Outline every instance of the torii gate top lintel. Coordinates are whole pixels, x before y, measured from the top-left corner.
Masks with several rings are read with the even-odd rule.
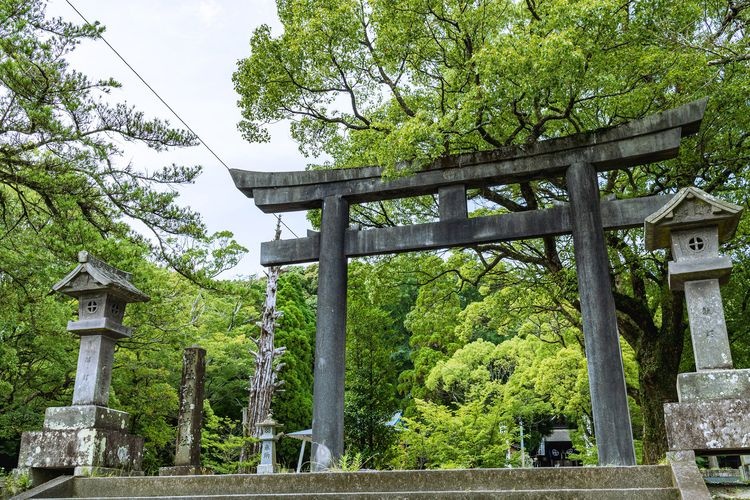
[[[539,142],[529,146],[517,146],[478,152],[444,156],[436,160],[428,167],[413,174],[391,179],[383,179],[383,168],[377,167],[281,172],[261,172],[231,169],[231,174],[237,188],[249,197],[254,198],[257,206],[266,213],[273,213],[321,208],[323,199],[329,196],[345,196],[349,204],[437,193],[441,187],[459,184],[469,188],[515,183],[562,174],[569,165],[577,161],[591,163],[599,171],[627,168],[671,158],[677,155],[681,137],[696,133],[700,125],[708,99],[700,99],[677,108],[626,123],[616,127]]]

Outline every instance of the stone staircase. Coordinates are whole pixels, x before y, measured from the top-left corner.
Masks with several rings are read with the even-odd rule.
[[[695,476],[688,470],[688,477],[675,466],[657,466],[520,469],[430,470],[420,471],[342,472],[303,474],[143,477],[105,477],[91,478],[62,476],[15,498],[21,500],[29,498],[186,499],[267,499],[290,498],[313,499],[434,499],[482,499],[486,498],[599,500],[644,499],[653,500],[710,498],[703,482],[690,485]],[[700,476],[696,467],[694,472]]]

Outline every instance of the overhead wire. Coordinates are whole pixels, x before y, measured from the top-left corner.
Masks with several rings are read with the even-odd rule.
[[[186,128],[213,156],[217,161],[229,171],[231,169],[206,142],[190,126],[161,96],[139,73],[100,33],[96,36],[103,41],[109,48],[130,70],[150,91]],[[70,0],[65,0],[67,4],[71,7],[86,24],[93,25],[76,7]],[[295,237],[299,238],[297,234],[282,220],[281,216],[277,214],[273,214],[284,227]]]

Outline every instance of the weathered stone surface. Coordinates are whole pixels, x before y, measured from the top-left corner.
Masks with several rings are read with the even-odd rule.
[[[452,220],[463,220],[467,219],[468,213],[467,207],[466,188],[462,185],[454,185],[439,188],[438,195],[439,216],[441,221]]]
[[[321,228],[321,247],[318,290],[318,306],[315,347],[312,427],[314,439],[311,458],[313,470],[321,470],[326,468],[343,453],[344,427],[344,399],[347,281],[347,260],[344,247],[344,233],[349,224],[349,203],[341,197],[326,198],[323,206]]]
[[[278,472],[278,466],[276,460],[276,442],[281,436],[275,432],[278,427],[282,427],[273,419],[271,413],[262,421],[256,425],[260,430],[260,434],[259,438],[261,442],[261,458],[256,470],[258,474],[270,474]]]
[[[700,224],[699,226],[687,229],[674,229],[670,234],[673,259],[677,262],[689,262],[699,260],[708,260],[719,257],[719,229],[712,218],[713,214],[710,206],[706,206],[707,210],[702,211],[701,218],[694,216],[693,224]],[[686,218],[678,216],[684,207],[673,208],[673,215],[670,224],[682,226]],[[680,197],[679,193],[669,205],[674,205],[675,199]],[[696,188],[686,188],[693,191],[698,192]],[[665,230],[664,224],[659,228]]]
[[[143,438],[108,429],[78,429],[76,430],[49,430],[23,433],[19,461],[19,468],[73,468],[79,466],[102,467],[132,470],[140,470],[142,461]]]
[[[129,338],[132,334],[132,328],[123,325],[108,318],[95,318],[76,321],[69,321],[67,325],[68,331],[82,336],[87,335],[104,335],[110,338],[116,339]]]
[[[675,450],[671,451],[666,451],[666,459],[670,464],[679,463],[695,464],[696,458],[694,450]]]
[[[92,405],[76,405],[78,406],[56,407],[51,407],[47,408],[45,413],[44,430],[74,430],[88,428],[93,428],[115,430],[126,433],[129,429],[131,416],[128,413],[104,407]]]
[[[681,134],[677,128],[646,135],[623,139],[613,143],[597,144],[580,149],[574,149],[535,156],[529,156],[456,168],[420,171],[414,174],[393,179],[371,178],[351,180],[341,182],[288,186],[283,189],[273,188],[261,188],[252,190],[256,206],[267,213],[303,210],[320,207],[323,199],[335,196],[344,196],[352,203],[356,203],[410,197],[435,193],[441,187],[459,184],[465,185],[467,189],[493,185],[512,184],[540,178],[562,175],[571,164],[582,160],[591,164],[599,171],[625,168],[675,157],[679,150]]]
[[[679,450],[675,451],[668,451],[665,456],[670,465],[675,486],[679,488],[682,499],[697,500],[707,500],[711,498],[701,473],[696,464],[696,457],[693,450]]]
[[[718,242],[726,241],[734,235],[743,209],[739,206],[713,196],[695,187],[685,187],[670,202],[646,218],[644,224],[646,250],[671,247],[676,261],[707,250],[715,255],[718,253]],[[688,240],[675,239],[674,234],[680,232],[689,238],[692,231],[697,231],[696,236],[703,234],[703,238],[709,238],[707,247],[697,248],[688,244]]]
[[[25,500],[35,498],[63,498],[73,496],[73,481],[74,479],[72,475],[61,475],[45,481],[39,478],[35,481],[32,476],[32,484],[38,485],[13,497],[12,500]],[[29,473],[29,471],[24,470],[25,473]]]
[[[672,465],[673,482],[680,492],[680,498],[683,500],[710,500],[712,497],[699,470],[695,464],[679,463]]]
[[[178,417],[177,442],[175,456],[175,466],[200,466],[201,432],[204,392],[206,356],[206,351],[198,346],[184,349],[183,356],[183,367],[180,394],[180,408]]]
[[[540,142],[534,145],[449,156],[439,159],[430,167],[410,175],[387,179],[382,179],[383,169],[374,168],[268,173],[230,170],[236,187],[248,196],[255,198],[256,204],[262,211],[273,212],[319,208],[324,198],[331,196],[346,196],[350,203],[406,197],[435,193],[442,186],[464,184],[467,188],[521,182],[531,179],[562,174],[569,165],[581,161],[593,164],[597,170],[620,169],[670,158],[677,155],[681,137],[695,132],[701,121],[706,105],[706,101],[696,101],[680,108],[631,122],[612,129]]]
[[[626,123],[614,128],[536,142],[530,145],[526,145],[444,156],[435,160],[426,170],[453,169],[523,157],[531,157],[575,149],[597,144],[611,143],[628,138],[676,128],[680,129],[682,137],[694,134],[698,132],[706,107],[707,99],[701,99],[677,108]],[[300,185],[309,185],[339,182],[350,180],[383,177],[384,169],[379,167],[360,167],[358,168],[307,170],[303,171],[263,172],[230,169],[231,174],[237,188],[249,197],[253,197],[253,190],[261,188],[279,188]]]
[[[732,370],[711,370],[678,374],[677,387],[680,402],[691,402],[727,399],[750,399],[750,369]]]
[[[685,282],[685,292],[690,328],[691,337],[697,370],[730,369],[733,365],[726,327],[722,301],[718,279]]]
[[[666,498],[676,500],[681,497],[673,482],[670,466],[642,466],[638,467],[612,467],[446,470],[356,472],[346,473],[196,476],[190,477],[96,478],[76,479],[76,494],[80,497],[98,497],[136,495],[142,497],[161,495],[172,498],[219,496],[223,498],[348,498],[389,499],[420,498],[473,498],[596,499],[632,499],[639,498],[651,500]]]
[[[750,455],[741,455],[740,458],[740,474],[744,482],[750,482]]]
[[[728,282],[732,269],[731,258],[724,256],[698,260],[694,259],[689,261],[673,262],[668,262],[668,275],[669,285],[671,290],[679,291],[684,290],[685,283],[691,281],[711,279],[717,279],[722,285]]]
[[[137,470],[118,468],[114,468],[95,466],[76,466],[74,469],[73,475],[77,477],[121,477],[144,476],[143,471]]]
[[[81,337],[73,397],[73,405],[89,405],[106,406],[108,401],[115,344],[115,340],[103,335],[87,335]]]
[[[115,296],[122,302],[139,302],[148,301],[149,297],[136,288],[130,281],[131,274],[118,269],[96,258],[85,251],[81,251],[78,255],[79,265],[52,287],[54,291],[81,299],[94,295],[98,295],[102,291]],[[111,314],[111,309],[102,309],[88,312],[95,313],[90,317],[102,317],[106,311],[107,315]]]
[[[682,403],[668,403],[664,406],[667,437],[670,450],[694,450],[698,452],[716,452],[720,450],[725,454],[750,450],[750,400],[711,400],[713,401]]]

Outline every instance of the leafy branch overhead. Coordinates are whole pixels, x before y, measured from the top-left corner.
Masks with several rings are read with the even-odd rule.
[[[139,142],[159,152],[171,148],[197,145],[196,138],[188,132],[171,128],[164,120],[146,118],[144,114],[127,104],[107,104],[106,93],[120,85],[112,79],[93,81],[69,66],[65,58],[84,40],[95,39],[105,30],[98,24],[78,26],[64,21],[45,17],[43,1],[3,0],[0,4],[0,214],[7,216],[13,204],[20,206],[19,223],[36,230],[53,223],[69,228],[71,220],[83,220],[104,237],[129,234],[126,221],[141,221],[153,234],[155,255],[187,274],[212,276],[236,262],[240,247],[224,234],[210,238],[198,214],[176,204],[177,193],[172,186],[193,182],[201,170],[198,166],[186,167],[173,165],[155,169],[143,169],[123,162],[117,141]],[[182,255],[187,249],[195,255],[200,241],[202,263]],[[211,251],[211,244],[218,244],[224,251]],[[192,269],[188,266],[197,263],[206,267]]]
[[[234,80],[244,118],[239,127],[249,141],[268,141],[267,124],[283,119],[293,119],[292,132],[304,153],[332,155],[334,166],[392,165],[400,161],[426,161],[440,155],[527,142],[619,123],[691,99],[688,90],[719,76],[707,67],[718,59],[742,59],[748,52],[746,37],[747,14],[745,2],[723,5],[720,1],[704,9],[698,2],[619,2],[608,0],[577,2],[514,2],[510,1],[438,2],[433,0],[385,1],[349,0],[341,2],[281,2],[278,9],[284,31],[275,36],[267,25],[256,30],[251,41],[251,56],[240,62]],[[675,91],[675,76],[684,81],[685,90]]]

